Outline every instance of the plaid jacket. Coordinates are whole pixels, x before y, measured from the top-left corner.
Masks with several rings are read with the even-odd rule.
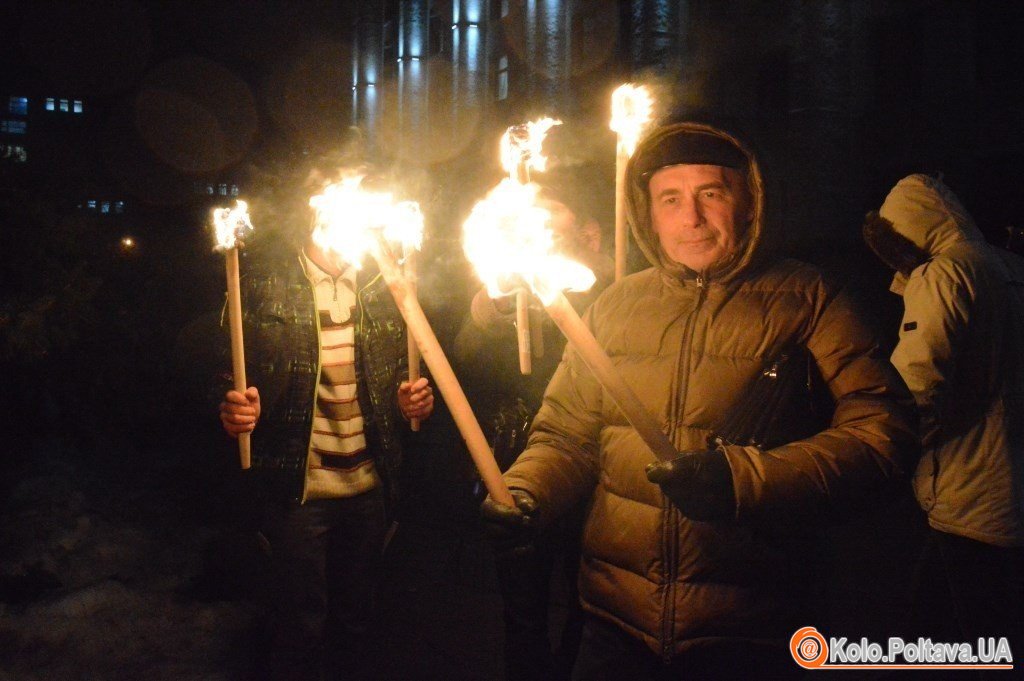
[[[305,474],[320,367],[319,325],[313,289],[302,268],[298,252],[287,257],[246,263],[247,274],[241,283],[248,383],[260,389],[262,414],[252,438],[252,473],[261,495],[273,500],[299,502],[303,498]],[[399,426],[402,421],[397,405],[397,387],[407,377],[406,328],[382,277],[374,269],[364,268],[357,276],[356,347],[356,369],[359,403],[364,419],[368,445],[374,453],[376,468],[384,483],[391,512],[396,508],[402,448]]]

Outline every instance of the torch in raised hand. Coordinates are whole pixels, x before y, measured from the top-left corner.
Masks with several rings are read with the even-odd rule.
[[[659,424],[643,406],[565,297],[562,291],[587,291],[595,281],[594,273],[582,264],[553,252],[554,239],[550,226],[551,213],[536,204],[538,185],[522,184],[504,178],[484,199],[477,203],[463,227],[463,244],[466,255],[493,298],[506,294],[515,287],[525,287],[538,297],[549,315],[646,443],[659,458],[668,460],[679,456]]]
[[[549,117],[545,117],[537,120],[509,127],[501,138],[500,147],[502,165],[509,174],[509,182],[521,185],[529,185],[531,181],[530,170],[545,171],[547,160],[542,150],[543,142],[549,130],[562,122]],[[542,356],[542,336],[538,333],[534,334],[529,320],[528,291],[524,288],[519,288],[515,293],[517,338],[519,351],[520,369],[522,374],[532,374],[532,355]]]
[[[238,248],[244,235],[253,228],[245,201],[237,200],[235,208],[215,208],[212,213],[212,220],[215,232],[216,242],[215,248],[224,252],[227,284],[227,299],[231,346],[233,382],[235,390],[244,394],[247,388],[242,325]],[[238,434],[238,443],[241,469],[250,468],[250,432]]]

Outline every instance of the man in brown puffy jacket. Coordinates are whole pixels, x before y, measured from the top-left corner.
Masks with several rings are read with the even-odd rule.
[[[519,508],[511,509],[486,500],[482,512],[492,532],[513,547],[529,540],[529,533],[592,494],[584,535],[579,585],[582,604],[588,614],[574,679],[776,677],[799,673],[785,643],[798,628],[808,625],[806,603],[813,588],[821,523],[874,501],[903,476],[916,450],[916,427],[910,395],[847,297],[806,263],[766,258],[763,181],[755,158],[737,139],[709,126],[685,122],[657,129],[641,143],[627,168],[627,209],[635,238],[653,267],[609,286],[588,311],[585,321],[646,408],[657,417],[681,456],[659,463],[574,351],[568,349],[547,390],[525,452],[505,475]],[[785,355],[805,354],[835,402],[829,426],[807,437],[793,432],[777,446],[757,446],[713,438],[768,366]]]

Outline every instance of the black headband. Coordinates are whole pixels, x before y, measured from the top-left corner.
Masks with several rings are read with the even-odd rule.
[[[748,159],[744,152],[728,140],[715,135],[697,131],[681,131],[660,141],[656,146],[643,152],[635,161],[637,176],[641,185],[646,185],[657,170],[670,166],[683,164],[724,166],[738,170],[747,170]]]

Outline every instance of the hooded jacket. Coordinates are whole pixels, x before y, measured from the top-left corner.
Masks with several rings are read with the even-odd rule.
[[[918,252],[924,261],[895,277],[892,290],[903,296],[905,311],[892,361],[912,391],[920,412],[925,453],[914,475],[914,490],[933,528],[999,546],[1024,546],[1024,356],[1024,259],[988,244],[955,195],[940,180],[924,175],[910,175],[897,183],[880,207],[881,227],[865,232],[870,245],[888,262],[899,259],[882,254]]]
[[[593,494],[583,539],[580,592],[585,609],[633,634],[666,659],[694,647],[739,640],[780,642],[806,623],[803,607],[814,582],[821,520],[871,502],[900,477],[916,439],[911,397],[847,298],[809,265],[790,260],[771,263],[764,256],[764,196],[757,162],[736,140],[711,127],[682,123],[656,131],[640,145],[627,168],[629,218],[636,240],[654,267],[624,278],[605,290],[584,318],[622,375],[680,451],[705,449],[707,440],[768,362],[796,346],[809,352],[836,405],[829,427],[813,436],[765,451],[752,447],[723,445],[735,488],[735,516],[731,522],[707,523],[688,520],[645,476],[644,467],[656,459],[570,346],[545,393],[526,451],[505,476],[510,487],[524,489],[538,500],[542,522]],[[745,172],[754,203],[753,218],[734,257],[707,272],[695,273],[667,258],[651,226],[647,192],[636,162],[670,135],[692,130],[719,136],[742,150],[748,161]]]

